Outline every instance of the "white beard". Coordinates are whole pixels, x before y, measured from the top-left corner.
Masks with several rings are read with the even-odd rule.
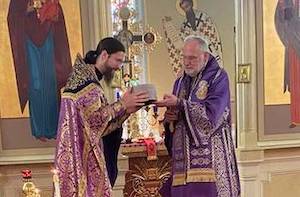
[[[187,70],[186,68],[185,72],[188,76],[192,77],[192,78],[197,76],[200,71],[196,70]]]

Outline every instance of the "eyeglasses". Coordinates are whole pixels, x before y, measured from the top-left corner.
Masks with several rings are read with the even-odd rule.
[[[182,59],[183,61],[194,62],[198,61],[198,57],[196,56],[182,56]]]

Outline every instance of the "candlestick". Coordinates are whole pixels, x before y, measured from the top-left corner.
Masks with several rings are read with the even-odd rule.
[[[26,169],[28,170],[22,170],[23,181],[24,183],[22,189],[23,193],[25,197],[31,197],[35,195],[35,190],[36,188],[31,178],[32,178],[31,171],[31,170]]]

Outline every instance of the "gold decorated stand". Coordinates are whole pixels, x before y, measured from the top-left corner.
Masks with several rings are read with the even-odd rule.
[[[154,139],[159,142],[158,138],[162,139],[159,134],[158,123],[158,117],[157,108],[148,106],[142,109],[138,112],[130,116],[123,126],[123,138],[125,133],[127,137],[125,143],[121,145],[121,150],[122,154],[128,156],[129,168],[125,176],[125,182],[124,197],[154,197],[159,196],[159,190],[164,182],[170,177],[170,160],[163,142],[156,143]],[[116,9],[114,13],[117,19],[113,24],[115,37],[122,42],[126,49],[126,59],[120,72],[116,75],[113,83],[115,88],[118,88],[122,92],[129,88],[139,84],[141,72],[143,71],[143,57],[144,51],[148,52],[153,51],[155,47],[162,39],[160,35],[152,28],[148,26],[144,29],[141,28],[142,25],[136,20],[137,13],[134,8],[129,6],[128,2],[119,6],[115,5]],[[154,149],[149,156],[149,143]],[[146,137],[148,145],[144,143]]]
[[[125,176],[125,180],[124,197],[156,197],[160,196],[159,191],[163,184],[170,176],[171,169],[170,168],[170,163],[171,161],[169,157],[166,149],[163,143],[156,144],[157,152],[157,159],[153,160],[148,160],[147,157],[146,145],[142,143],[131,143],[129,144],[123,144],[121,150],[124,155],[128,156],[129,164],[129,169]]]

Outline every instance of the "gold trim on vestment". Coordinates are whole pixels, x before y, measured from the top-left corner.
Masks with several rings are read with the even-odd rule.
[[[177,174],[173,175],[173,181],[172,185],[175,186],[184,185],[188,183],[197,182],[216,182],[216,175],[214,170],[209,168],[203,168],[201,169],[194,169],[188,170],[186,174],[184,173]]]
[[[91,83],[79,91],[75,93],[69,92],[63,92],[61,98],[69,98],[75,101],[76,100],[81,97],[85,95],[89,92],[95,88],[100,88],[100,89],[102,88],[98,85],[94,83]]]

